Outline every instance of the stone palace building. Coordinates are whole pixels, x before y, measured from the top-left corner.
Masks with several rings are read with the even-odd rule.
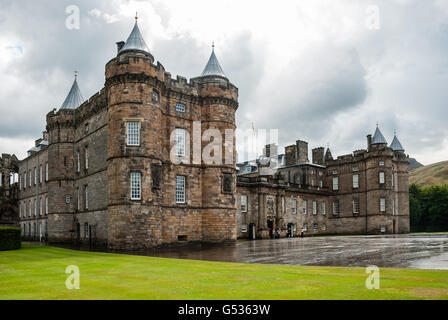
[[[210,164],[191,156],[190,145],[202,152],[211,141],[200,137],[208,128],[220,131],[235,130],[235,113],[238,107],[238,90],[228,79],[221,68],[214,51],[201,75],[188,81],[179,75],[174,80],[160,62],[156,63],[141,34],[136,20],[135,25],[126,42],[117,42],[117,55],[105,65],[105,87],[84,102],[76,78],[63,104],[46,115],[46,129],[25,158],[19,161],[13,156],[2,156],[13,160],[17,178],[10,178],[12,165],[8,159],[8,171],[0,164],[2,184],[14,184],[16,190],[11,195],[17,203],[17,224],[21,226],[24,239],[37,239],[53,242],[88,242],[103,243],[113,250],[132,250],[182,242],[216,242],[246,238],[263,238],[271,236],[273,230],[279,229],[282,236],[304,230],[306,234],[368,234],[409,232],[408,159],[397,137],[389,147],[378,127],[373,137],[369,136],[367,149],[334,159],[328,149],[318,148],[312,151],[312,161],[308,161],[308,143],[301,141],[286,148],[285,154],[276,156],[276,146],[266,146],[264,161],[236,165],[236,151],[231,149],[233,161],[220,164]],[[276,170],[268,168],[273,161],[280,162]],[[228,141],[222,140],[222,148],[228,147]],[[199,147],[192,141],[199,136]],[[177,162],[172,161],[173,152]]]

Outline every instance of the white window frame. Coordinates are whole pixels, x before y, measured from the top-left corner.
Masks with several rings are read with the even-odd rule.
[[[176,112],[185,112],[185,105],[180,103],[176,103],[176,104],[175,108]]]
[[[319,187],[322,188],[323,188],[323,181],[321,180],[319,180]]]
[[[179,157],[183,157],[185,156],[186,148],[186,130],[182,128],[176,128],[175,131],[175,155]]]
[[[359,188],[359,174],[353,174],[352,178],[353,182],[353,188]]]
[[[384,171],[380,171],[379,174],[379,184],[385,184],[385,173]]]
[[[242,224],[241,228],[241,232],[244,233],[248,232],[247,231],[247,225],[246,224]]]
[[[303,200],[302,204],[302,208],[303,214],[307,214],[308,213],[307,210],[307,200]]]
[[[84,188],[85,205],[85,209],[88,210],[88,185],[85,185]]]
[[[89,167],[89,151],[87,146],[85,149],[85,168],[88,169]]]
[[[333,177],[333,191],[338,191],[339,189],[339,177]]]
[[[333,215],[339,215],[340,213],[340,204],[339,200],[334,200],[333,203]]]
[[[395,201],[396,200],[392,199],[392,215],[395,216]]]
[[[29,170],[29,187],[33,186],[32,185],[32,172],[30,168]]]
[[[42,183],[43,181],[43,167],[41,164],[39,170],[39,182]]]
[[[241,195],[241,212],[242,212],[246,213],[247,211],[247,195]]]
[[[324,201],[322,201],[321,205],[321,209],[322,215],[326,215],[326,202]]]
[[[34,171],[34,185],[36,185],[38,180],[37,179],[37,169],[35,166]]]
[[[48,215],[48,196],[46,196],[45,199],[45,214]]]
[[[379,205],[380,212],[386,212],[386,199],[384,198],[380,198],[379,201],[380,202]]]
[[[87,240],[88,239],[90,235],[89,234],[89,225],[86,221],[84,224],[84,236]]]
[[[185,180],[186,180],[185,176],[180,175],[176,175],[176,179],[175,192],[176,203],[180,204],[184,204],[186,196],[185,195]]]
[[[293,214],[296,214],[297,212],[297,199],[293,199],[295,198],[291,199],[291,210]]]
[[[127,136],[126,141],[128,146],[140,146],[140,137],[141,125],[140,121],[127,121],[126,126],[126,132]]]
[[[45,181],[48,181],[49,180],[48,176],[49,178],[48,167],[49,169],[48,163],[49,162],[46,162],[45,173]]]
[[[141,173],[137,171],[133,171],[129,174],[131,175],[130,194],[131,200],[135,201],[137,200],[141,200]]]
[[[353,213],[355,214],[359,214],[360,212],[360,203],[359,199],[353,199],[352,203],[353,205]]]
[[[80,160],[80,153],[81,152],[77,151],[77,172],[80,172],[81,167]]]
[[[318,201],[314,200],[312,202],[312,209],[313,215],[317,215],[318,211],[317,213],[317,202]]]
[[[26,189],[27,183],[27,173],[25,170],[23,177],[24,184],[23,185],[23,189]]]

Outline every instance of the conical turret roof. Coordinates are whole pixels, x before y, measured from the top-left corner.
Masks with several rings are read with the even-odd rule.
[[[201,77],[208,76],[219,76],[226,77],[226,76],[221,67],[215,54],[214,49],[214,44],[212,47],[212,52],[207,64],[203,71],[201,75]]]
[[[77,83],[77,78],[75,75],[75,79],[71,88],[66,98],[60,108],[61,109],[75,109],[79,107],[84,101],[84,100],[81,93]]]
[[[327,148],[325,155],[325,160],[333,160],[333,157],[331,153],[330,148]]]
[[[129,51],[137,51],[149,54],[149,49],[143,38],[139,29],[137,21],[137,16],[136,19],[134,27],[131,33],[122,48],[120,49],[119,54]]]
[[[404,151],[404,149],[397,137],[398,136],[394,135],[394,138],[390,146],[390,149],[391,147],[393,151]]]
[[[387,142],[380,130],[378,126],[377,126],[371,143],[374,144],[387,144]]]

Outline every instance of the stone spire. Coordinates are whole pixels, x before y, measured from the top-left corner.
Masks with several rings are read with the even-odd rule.
[[[329,147],[328,146],[325,154],[325,161],[328,161],[333,160],[333,156],[332,155]]]
[[[386,144],[387,146],[387,142],[380,130],[377,123],[377,126],[374,135],[372,139],[372,145],[375,144]]]
[[[206,66],[201,75],[201,77],[208,76],[218,76],[225,77],[227,78],[222,69],[215,54],[214,49],[214,42],[212,45],[212,52],[208,62]]]
[[[60,109],[75,109],[79,107],[84,101],[84,100],[81,93],[77,83],[77,76],[78,74],[76,70],[75,73],[75,79],[71,88],[65,100],[61,106]]]
[[[149,49],[144,40],[139,29],[137,21],[138,21],[138,17],[136,14],[135,20],[135,24],[133,29],[131,33],[122,48],[120,49],[118,54],[121,54],[125,52],[132,51],[143,52],[141,53],[150,54]]]
[[[394,137],[394,138],[390,146],[390,148],[394,151],[405,151],[402,145],[398,139],[395,132]]]

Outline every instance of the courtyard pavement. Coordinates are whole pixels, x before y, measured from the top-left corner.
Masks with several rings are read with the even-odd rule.
[[[329,266],[364,267],[371,265],[382,267],[425,269],[443,269],[448,270],[448,233],[440,234],[420,234],[376,236],[346,236],[269,239],[250,241],[239,241],[235,243],[222,245],[201,245],[176,248],[168,248],[145,252],[144,255],[173,258],[247,263],[270,264]]]

